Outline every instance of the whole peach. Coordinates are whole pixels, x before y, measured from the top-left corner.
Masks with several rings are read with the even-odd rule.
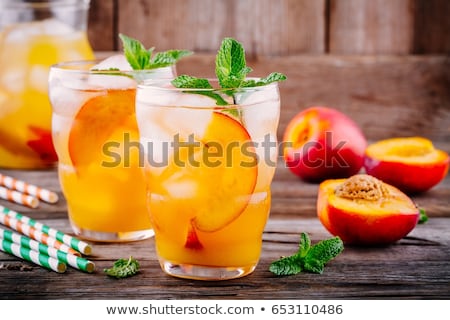
[[[305,181],[319,182],[327,179],[348,177],[359,172],[363,164],[364,158],[364,152],[367,146],[367,142],[362,132],[356,123],[343,113],[333,108],[316,106],[304,110],[297,114],[289,123],[285,130],[283,140],[284,157],[286,164],[290,170]]]

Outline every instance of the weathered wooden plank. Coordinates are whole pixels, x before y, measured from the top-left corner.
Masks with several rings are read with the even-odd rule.
[[[342,1],[330,0],[330,18],[329,45],[330,53],[335,54],[407,54],[412,52],[414,23],[413,10],[413,0],[373,0],[369,1],[361,0],[346,0]]]
[[[119,0],[117,10],[119,31],[139,39],[148,46],[154,46],[159,50],[178,48],[190,49],[199,52],[216,52],[222,39],[227,36],[231,36],[243,42],[248,54],[259,55],[282,55],[300,53],[323,53],[325,48],[325,0],[283,0],[274,2],[270,0],[222,0],[218,1],[206,0],[174,0],[170,1],[156,0],[135,1]]]
[[[361,247],[347,246],[343,253],[327,265],[324,274],[318,275],[305,273],[290,277],[277,278],[268,271],[269,264],[280,256],[290,254],[296,250],[299,232],[305,231],[311,235],[313,243],[330,236],[316,219],[306,218],[304,219],[270,219],[266,228],[260,264],[252,275],[236,280],[221,282],[203,282],[176,279],[163,274],[156,260],[153,239],[126,244],[98,244],[94,245],[95,255],[92,259],[96,263],[97,271],[93,274],[86,274],[70,269],[64,274],[58,274],[20,262],[11,256],[0,253],[0,294],[3,299],[179,299],[315,299],[360,298],[448,298],[450,294],[449,288],[450,274],[447,264],[450,258],[450,239],[447,231],[450,226],[450,220],[446,218],[431,219],[428,224],[417,227],[408,237],[393,245],[385,247]],[[117,280],[108,278],[102,273],[102,269],[110,266],[114,260],[131,254],[140,260],[142,268],[137,276],[125,280],[126,284],[117,292]],[[54,220],[44,220],[46,224],[60,223]],[[27,265],[26,270],[20,270],[20,265]]]
[[[282,105],[279,132],[280,139],[287,124],[294,115],[307,107],[317,105],[331,106],[349,115],[362,129],[368,140],[377,140],[397,136],[409,136],[418,135],[430,138],[440,147],[449,148],[446,142],[450,141],[450,60],[443,56],[334,56],[300,56],[248,59],[248,65],[254,69],[253,76],[264,76],[275,70],[287,74],[288,80],[280,84],[281,100]],[[183,60],[177,65],[178,73],[209,77],[214,76],[214,55],[197,54]]]
[[[450,53],[450,2],[446,0],[416,0],[414,8],[414,53],[423,54],[430,54],[435,53],[446,54]]]
[[[110,1],[98,0],[91,0],[88,25],[88,38],[92,46],[95,51],[102,50],[114,50],[118,48],[115,45],[117,36],[116,31],[115,11],[116,9],[114,5],[115,1],[109,0]]]

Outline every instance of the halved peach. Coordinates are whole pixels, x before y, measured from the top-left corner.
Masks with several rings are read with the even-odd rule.
[[[129,131],[130,135],[137,136],[138,132],[134,109],[135,89],[129,89],[127,90],[109,90],[103,95],[97,96],[87,101],[81,108],[77,114],[70,132],[69,137],[68,145],[70,157],[74,166],[79,166],[88,165],[96,161],[99,162],[103,156],[103,148],[105,144],[111,136]]]
[[[431,188],[440,182],[447,174],[449,167],[449,155],[445,152],[441,150],[435,149],[431,141],[425,138],[419,137],[407,137],[403,138],[393,138],[379,141],[368,146],[365,153],[365,159],[364,166],[367,173],[395,186],[404,192],[409,193],[414,193],[423,192]]]
[[[367,245],[389,244],[399,240],[413,230],[419,220],[419,210],[411,199],[398,189],[369,175],[359,174],[346,179],[338,179],[326,180],[320,184],[317,203],[317,214],[324,227],[332,234],[340,237],[346,243],[352,244]]]

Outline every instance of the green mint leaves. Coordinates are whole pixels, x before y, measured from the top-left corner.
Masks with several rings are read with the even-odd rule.
[[[219,50],[216,56],[216,63],[215,72],[221,88],[231,90],[222,90],[225,94],[233,97],[234,93],[240,88],[262,86],[274,82],[286,80],[286,76],[280,73],[272,73],[267,77],[257,80],[251,79],[247,81],[246,76],[253,70],[246,65],[245,52],[242,44],[232,38],[225,38],[222,42]],[[178,88],[213,88],[207,79],[203,79],[182,75],[172,81],[173,85]],[[207,94],[204,92],[190,91],[190,92],[209,96],[216,100],[216,105],[228,105],[225,99],[219,94]],[[207,87],[206,82],[209,86]]]
[[[153,55],[154,48],[146,49],[142,43],[135,39],[129,37],[123,34],[119,34],[119,38],[121,39],[123,46],[124,50],[124,54],[127,60],[130,64],[133,70],[142,70],[159,68],[169,66],[174,64],[182,58],[192,54],[192,52],[187,50],[170,50],[163,52],[159,52]]]
[[[344,250],[344,246],[342,240],[338,237],[334,237],[320,242],[312,246],[309,236],[305,233],[301,233],[298,252],[293,255],[285,257],[271,263],[269,269],[271,272],[279,276],[295,275],[303,271],[314,273],[323,273],[324,268],[327,263],[334,258]]]
[[[242,87],[246,77],[246,75],[252,71],[252,69],[246,66],[245,52],[243,46],[235,40],[231,38],[225,38],[222,42],[221,46],[216,56],[216,67],[215,71],[221,87],[224,88],[237,88]]]
[[[419,217],[418,224],[423,224],[427,222],[429,218],[428,217],[425,210],[423,209],[419,209]]]
[[[108,269],[104,269],[104,272],[109,276],[117,278],[123,278],[132,276],[136,274],[139,270],[140,266],[138,261],[132,257],[131,258],[131,255],[129,259],[120,259],[115,262],[112,267]]]

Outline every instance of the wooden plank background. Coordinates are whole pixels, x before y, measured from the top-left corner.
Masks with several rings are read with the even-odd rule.
[[[443,0],[247,0],[92,0],[89,23],[89,38],[96,51],[115,50],[120,48],[117,34],[121,32],[139,39],[148,46],[154,46],[159,50],[174,48],[185,48],[200,52],[216,52],[222,37],[231,36],[243,42],[248,54],[256,55],[279,56],[298,54],[406,54],[450,54],[450,1]]]

